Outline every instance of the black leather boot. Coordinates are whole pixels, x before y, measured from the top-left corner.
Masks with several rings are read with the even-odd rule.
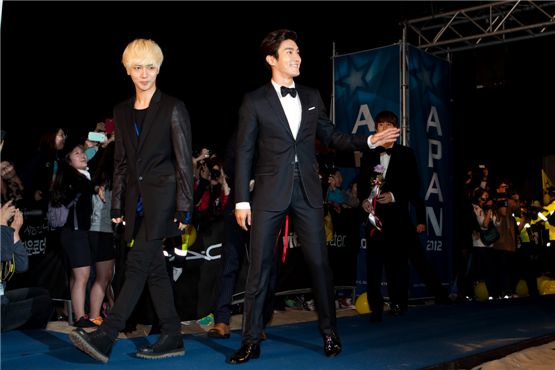
[[[183,341],[183,336],[180,334],[167,335],[169,334],[161,334],[158,339],[154,344],[147,345],[142,347],[137,351],[136,356],[140,358],[149,359],[159,359],[172,357],[183,356],[185,352]]]
[[[81,328],[79,328],[69,333],[69,337],[72,343],[79,349],[98,361],[103,363],[107,363],[109,358],[114,341],[109,335],[100,328],[90,333]]]
[[[332,334],[327,334],[323,336],[324,346],[324,351],[326,356],[328,357],[332,357],[337,355],[341,352],[342,348],[341,343],[339,338],[335,332],[330,333]]]

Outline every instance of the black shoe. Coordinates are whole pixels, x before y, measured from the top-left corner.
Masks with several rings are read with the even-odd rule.
[[[107,363],[109,358],[114,341],[101,329],[88,333],[80,327],[69,333],[69,337],[72,343],[79,349],[98,361],[103,363]]]
[[[341,352],[342,348],[339,338],[335,332],[330,333],[332,334],[325,335],[323,336],[324,346],[324,351],[326,356],[328,357],[332,357],[337,355]]]
[[[238,364],[246,362],[251,359],[255,359],[260,357],[260,347],[259,343],[255,344],[249,343],[251,344],[243,344],[241,348],[232,355],[227,362],[230,364]]]
[[[137,351],[136,356],[145,359],[159,359],[172,357],[183,356],[185,352],[182,335],[180,333],[171,335],[165,334],[161,334],[158,339],[154,344],[147,345],[142,347]]]
[[[399,316],[406,312],[407,309],[405,308],[403,309],[400,305],[396,304],[391,304],[389,313],[393,316]]]
[[[97,327],[97,325],[95,324],[85,316],[83,316],[73,323],[73,326],[79,328],[86,328]]]

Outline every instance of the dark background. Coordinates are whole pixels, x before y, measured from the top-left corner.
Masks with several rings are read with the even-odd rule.
[[[165,58],[157,84],[164,92],[183,99],[191,113],[194,149],[206,147],[220,153],[236,125],[238,108],[244,93],[268,81],[269,75],[257,53],[259,44],[267,32],[279,28],[289,28],[297,31],[303,61],[298,82],[319,88],[325,101],[331,100],[333,42],[339,55],[399,43],[402,33],[400,21],[481,4],[485,2],[245,2],[131,2],[21,2],[3,1],[1,30],[2,128],[9,132],[2,156],[19,164],[25,161],[37,147],[39,136],[48,127],[64,126],[70,136],[83,138],[97,123],[112,115],[112,106],[134,93],[133,85],[121,64],[121,55],[126,45],[136,37],[151,38],[161,45]],[[496,175],[508,177],[525,196],[541,198],[540,168],[543,156],[554,153],[553,87],[555,82],[553,48],[555,37],[548,37],[455,53],[452,60],[454,173],[459,184],[469,165],[484,161]]]

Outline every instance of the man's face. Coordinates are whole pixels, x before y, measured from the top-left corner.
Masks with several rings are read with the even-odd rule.
[[[377,123],[376,124],[376,132],[378,133],[383,131],[387,129],[388,128],[393,128],[396,126],[389,122],[379,122]]]
[[[270,63],[274,72],[278,72],[280,74],[284,77],[293,78],[299,76],[300,74],[301,57],[300,56],[298,47],[295,41],[291,40],[284,40],[280,45],[278,51],[278,58],[270,57],[271,61]]]
[[[157,76],[159,72],[159,67],[152,64],[145,65],[135,64],[128,69],[128,74],[131,78],[136,88],[142,91],[147,91],[155,88],[155,84]]]

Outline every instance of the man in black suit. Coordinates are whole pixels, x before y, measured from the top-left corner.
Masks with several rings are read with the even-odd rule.
[[[409,204],[415,205],[417,213],[417,225],[423,226],[425,218],[425,208],[419,205],[419,176],[415,154],[411,148],[395,143],[388,143],[380,150],[364,153],[361,159],[359,193],[363,209],[369,213],[373,210],[381,224],[381,230],[370,224],[367,229],[367,297],[371,313],[371,322],[381,322],[384,302],[381,292],[382,271],[385,266],[391,313],[397,316],[406,311],[408,304],[409,266],[409,250],[417,241],[416,229],[411,218]],[[397,115],[389,111],[381,111],[375,118],[377,134],[393,127],[398,127]],[[380,192],[376,199],[375,210],[368,198],[372,190],[372,182],[378,175],[375,171],[376,165],[382,165],[385,170]]]
[[[128,45],[123,54],[122,61],[135,86],[135,96],[114,107],[115,135],[115,148],[112,208],[112,221],[117,224],[126,221],[125,236],[127,241],[135,240],[128,255],[124,283],[109,316],[95,332],[89,333],[79,329],[70,333],[70,339],[81,350],[100,362],[107,362],[114,342],[140,297],[146,281],[149,288],[160,325],[161,334],[156,343],[140,348],[137,353],[139,358],[155,359],[185,355],[179,317],[176,311],[171,283],[163,254],[162,242],[163,238],[180,234],[188,225],[193,203],[193,179],[190,118],[184,103],[161,92],[156,86],[156,79],[164,57],[160,48],[153,40],[137,39]]]
[[[316,89],[295,84],[294,77],[299,76],[301,59],[296,41],[296,33],[289,30],[278,30],[269,33],[261,43],[261,54],[272,73],[271,81],[245,96],[239,112],[235,191],[236,208],[235,213],[238,224],[245,230],[251,225],[250,246],[251,257],[246,284],[241,348],[229,358],[228,363],[238,364],[260,356],[260,335],[263,329],[263,309],[270,281],[270,267],[274,260],[274,246],[285,217],[289,214],[299,237],[302,250],[310,272],[315,300],[318,311],[320,331],[324,340],[324,351],[327,356],[336,356],[341,350],[341,344],[337,334],[332,274],[329,264],[325,241],[323,221],[323,197],[315,149],[317,136],[325,144],[344,150],[360,150],[394,141],[399,135],[399,129],[391,129],[369,137],[354,136],[337,131],[327,115],[326,109],[319,93]],[[254,174],[255,186],[251,197],[249,191],[249,181]]]

